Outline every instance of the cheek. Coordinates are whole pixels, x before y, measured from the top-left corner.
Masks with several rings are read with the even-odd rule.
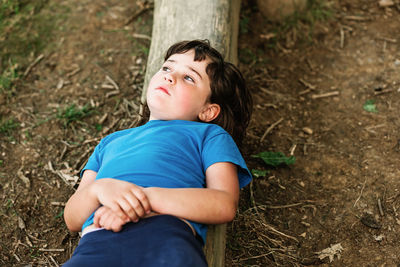
[[[182,109],[187,110],[195,108],[198,104],[200,100],[201,99],[199,99],[188,91],[189,90],[182,90],[184,91],[180,94],[179,101],[179,105]]]

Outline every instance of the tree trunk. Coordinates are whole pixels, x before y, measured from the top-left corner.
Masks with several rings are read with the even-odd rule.
[[[150,50],[141,100],[145,104],[147,87],[150,79],[159,69],[163,63],[166,50],[173,44],[179,41],[185,40],[202,39],[208,39],[213,47],[215,47],[224,57],[227,61],[237,64],[237,45],[239,21],[240,0],[155,0],[154,13],[154,17]],[[224,266],[226,237],[226,224],[209,227],[205,251],[208,263],[210,267],[219,267]]]

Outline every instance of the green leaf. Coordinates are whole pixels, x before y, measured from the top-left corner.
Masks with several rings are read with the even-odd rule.
[[[255,155],[252,155],[252,157],[257,158],[261,158],[266,164],[271,166],[276,167],[282,164],[287,165],[291,165],[295,163],[296,158],[293,156],[287,157],[281,152],[275,152],[265,151]]]
[[[56,215],[55,218],[57,219],[62,217],[64,213],[64,210],[60,211],[62,212],[58,212],[60,213]]]
[[[367,112],[378,113],[378,111],[375,104],[375,100],[367,100],[363,106],[363,109],[367,111]]]
[[[257,178],[266,176],[268,173],[268,171],[266,170],[252,169],[251,172],[254,177]]]

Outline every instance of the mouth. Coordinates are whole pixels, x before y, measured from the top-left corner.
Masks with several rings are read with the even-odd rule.
[[[157,87],[156,90],[160,90],[168,95],[170,95],[169,91],[164,87],[160,86],[161,87]]]

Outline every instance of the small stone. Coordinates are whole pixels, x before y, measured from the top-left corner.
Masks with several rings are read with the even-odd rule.
[[[304,127],[302,130],[307,134],[312,135],[313,134],[313,130],[312,129],[308,127]]]
[[[384,239],[384,235],[382,234],[378,235],[379,236],[374,235],[375,242],[376,241],[378,241],[379,242],[383,240]]]
[[[26,228],[25,223],[22,218],[18,216],[18,227],[22,230],[24,230]]]
[[[379,6],[382,7],[389,7],[394,5],[394,2],[391,0],[380,0],[379,2]]]

